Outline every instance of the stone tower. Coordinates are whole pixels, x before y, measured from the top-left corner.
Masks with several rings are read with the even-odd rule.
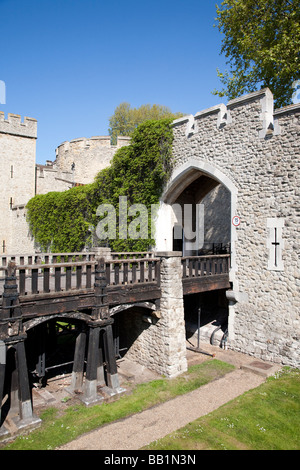
[[[7,253],[11,254],[21,251],[24,253],[33,252],[33,242],[28,232],[28,228],[25,215],[25,204],[35,195],[35,171],[36,153],[37,121],[32,118],[25,117],[23,123],[20,116],[9,113],[7,119],[5,119],[4,113],[0,111],[0,211],[1,215],[0,232],[0,251],[2,255]]]

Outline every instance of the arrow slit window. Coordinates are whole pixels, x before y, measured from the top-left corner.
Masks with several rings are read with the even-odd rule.
[[[271,270],[280,271],[284,270],[284,267],[282,258],[282,254],[284,246],[284,242],[282,238],[282,233],[284,225],[284,219],[280,218],[267,218],[267,229],[268,233],[267,237],[268,257],[268,269]]]

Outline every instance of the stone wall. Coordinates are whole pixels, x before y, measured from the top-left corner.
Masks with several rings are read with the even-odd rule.
[[[204,206],[204,247],[210,248],[214,244],[219,244],[226,245],[230,243],[230,226],[231,222],[230,205],[230,193],[223,185],[219,185],[208,193],[201,202]]]
[[[50,191],[63,191],[69,189],[75,184],[87,184],[92,183],[98,172],[109,166],[112,158],[117,150],[123,146],[129,145],[130,141],[129,137],[119,136],[117,142],[116,146],[111,145],[110,136],[98,136],[89,138],[80,138],[64,142],[56,149],[56,158],[54,162],[48,161],[46,165],[37,165],[36,174],[36,194],[44,194]]]
[[[130,138],[120,136],[117,141],[117,145],[111,146],[110,137],[97,137],[77,139],[61,144],[56,151],[56,158],[55,162],[47,161],[46,165],[36,164],[36,153],[37,121],[32,118],[25,117],[23,121],[19,115],[9,114],[6,119],[4,113],[0,111],[0,208],[2,219],[0,226],[0,254],[17,254],[33,252],[39,248],[34,246],[34,241],[30,235],[28,225],[26,221],[26,211],[25,207],[28,201],[37,194],[45,194],[51,191],[65,191],[76,185],[92,183],[97,173],[109,165],[114,154],[121,147],[130,143]]]
[[[37,124],[37,120],[25,117],[23,123],[19,115],[9,114],[6,120],[3,112],[0,112],[0,185],[1,189],[0,196],[0,210],[1,214],[0,233],[0,240],[1,254],[9,253],[13,254],[17,248],[16,243],[22,250],[29,247],[26,239],[28,230],[24,231],[24,246],[23,243],[23,236],[20,230],[24,225],[22,216],[22,224],[20,224],[15,212],[13,208],[24,205],[35,193],[35,171]]]
[[[170,378],[175,376],[187,370],[185,329],[183,299],[181,273],[181,253],[172,252],[168,253],[157,253],[157,256],[161,256],[161,297],[159,310],[155,312],[155,315],[134,311],[130,313],[125,313],[127,318],[124,334],[132,332],[133,337],[131,346],[128,351],[126,356],[144,366]]]
[[[194,171],[200,170],[223,184],[231,193],[231,218],[238,215],[241,221],[238,227],[231,226],[231,240],[233,247],[233,264],[231,272],[234,292],[230,293],[229,343],[232,348],[267,360],[299,366],[299,346],[300,332],[299,309],[299,199],[300,177],[299,169],[300,139],[300,104],[273,111],[272,93],[266,89],[231,101],[226,105],[221,105],[173,122],[174,138],[173,150],[175,158],[174,174],[179,181],[181,173],[183,180],[188,168]],[[281,244],[284,269],[269,269],[270,250],[276,247],[270,243],[270,229],[267,223],[271,219],[283,226]],[[169,186],[172,190],[172,177]]]
[[[110,165],[110,162],[117,149],[129,144],[130,139],[126,137],[119,137],[116,146],[112,146],[110,140],[110,136],[96,136],[96,137],[77,139],[71,141],[62,143],[56,150],[56,166],[60,171],[67,172],[71,172],[76,183],[86,184],[92,182],[96,174],[101,170]]]

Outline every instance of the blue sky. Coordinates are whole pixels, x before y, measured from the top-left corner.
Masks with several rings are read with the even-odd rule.
[[[212,90],[221,86],[216,69],[225,70],[225,57],[220,55],[222,38],[215,24],[217,0],[108,0],[0,0],[1,47],[0,58],[0,79],[6,84],[6,103],[0,105],[0,111],[32,117],[38,119],[37,163],[55,159],[55,148],[65,140],[108,134],[109,118],[121,102],[129,102],[133,108],[144,104],[158,104],[168,106],[174,112],[192,114],[226,100],[212,95]]]

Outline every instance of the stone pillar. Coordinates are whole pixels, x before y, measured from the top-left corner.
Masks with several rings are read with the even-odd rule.
[[[103,258],[104,258],[105,261],[109,261],[113,259],[112,258],[111,249],[108,247],[93,247],[91,251],[95,253],[98,259]]]
[[[184,314],[183,295],[182,281],[181,252],[159,252],[155,255],[161,257],[160,284],[161,289],[160,310],[160,318],[157,324],[161,338],[161,354],[158,359],[160,363],[157,366],[157,371],[171,378],[187,370],[186,347],[186,340]]]

